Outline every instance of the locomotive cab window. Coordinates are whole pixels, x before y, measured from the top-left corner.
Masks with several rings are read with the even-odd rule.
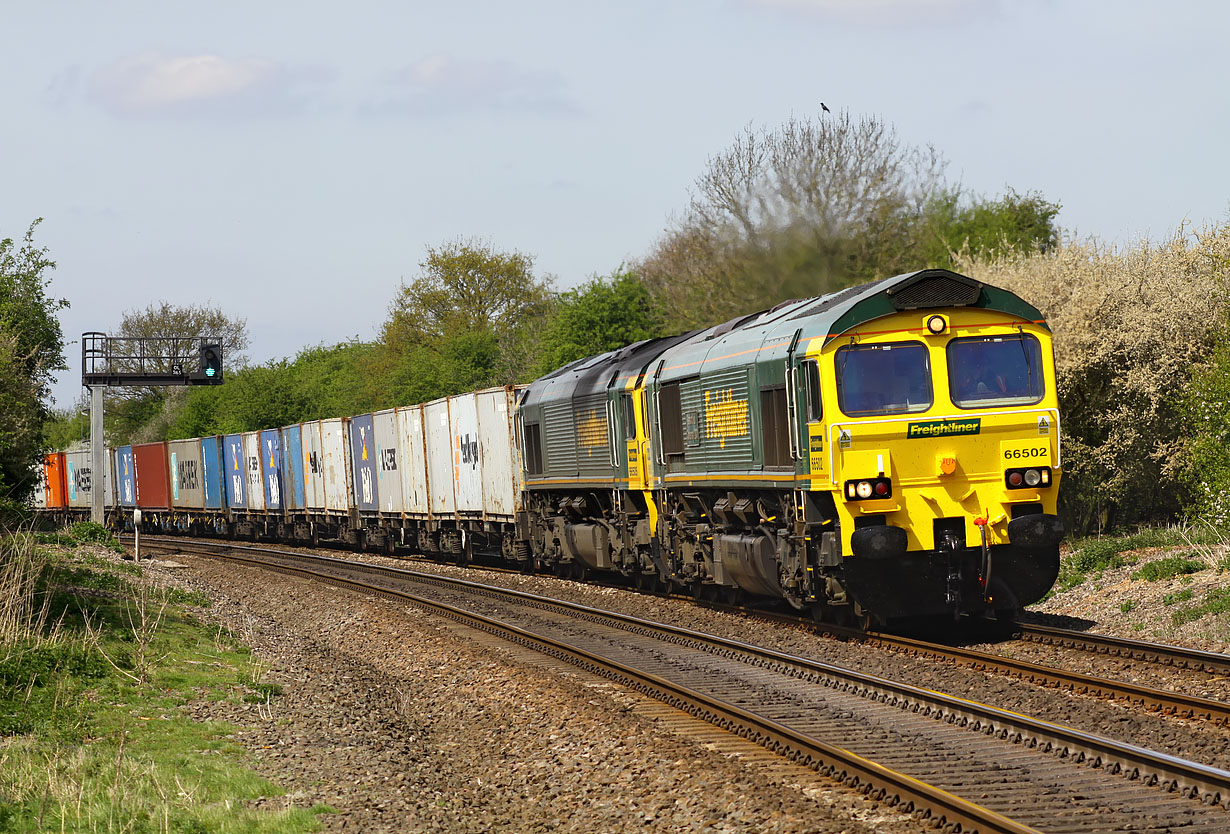
[[[820,385],[819,365],[815,360],[805,360],[800,365],[804,382],[806,405],[806,422],[816,422],[822,419],[822,395]]]
[[[951,399],[960,408],[982,408],[999,406],[1035,404],[1042,399],[1044,392],[1043,370],[1040,344],[1036,338],[1028,334],[993,336],[951,340],[947,347]]]
[[[540,423],[524,424],[525,460],[527,475],[542,475],[543,467]]]
[[[840,410],[848,416],[868,416],[927,411],[933,403],[933,392],[929,354],[923,343],[905,343],[854,345],[840,348],[835,355],[835,372]]]
[[[636,421],[634,403],[632,394],[628,393],[624,393],[620,395],[623,418],[624,438],[628,440],[634,439],[636,435]]]

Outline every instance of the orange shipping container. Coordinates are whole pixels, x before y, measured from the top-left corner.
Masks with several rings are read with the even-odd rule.
[[[64,454],[58,452],[45,455],[44,461],[44,469],[46,488],[46,508],[62,508],[66,506],[66,486],[65,477]]]

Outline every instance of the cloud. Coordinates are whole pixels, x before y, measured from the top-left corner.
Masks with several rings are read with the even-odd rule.
[[[120,59],[92,74],[88,81],[88,93],[114,114],[125,116],[222,112],[256,114],[276,110],[296,109],[306,102],[305,88],[325,80],[329,74],[317,68],[291,69],[271,61],[257,58],[233,59],[211,54],[193,55],[170,55],[152,51]]]
[[[386,94],[368,109],[378,112],[417,115],[438,115],[480,112],[519,112],[550,115],[577,115],[581,110],[567,93],[564,79],[556,72],[525,67],[503,60],[488,61],[460,59],[446,55],[435,55],[423,59],[392,74]]]
[[[998,0],[743,0],[747,5],[775,10],[791,15],[848,24],[878,26],[899,26],[923,24],[942,25],[961,23],[993,13],[999,6]]]

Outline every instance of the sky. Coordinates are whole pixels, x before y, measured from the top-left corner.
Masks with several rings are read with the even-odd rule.
[[[1230,65],[1225,46],[1230,4],[1189,0],[726,0],[454,2],[273,0],[81,0],[1,1],[7,38],[0,56],[4,125],[0,135],[0,236],[18,240],[39,216],[35,239],[57,263],[48,293],[71,303],[61,314],[68,364],[53,389],[57,407],[70,407],[80,394],[80,333],[117,329],[124,313],[163,299],[178,305],[209,304],[248,321],[252,362],[293,356],[304,346],[374,338],[400,285],[416,278],[428,247],[468,238],[533,256],[536,272],[565,290],[645,255],[680,213],[705,165],[747,126],[772,128],[792,118],[821,118],[820,105],[889,122],[907,145],[933,145],[948,160],[948,179],[981,196],[1035,191],[1063,206],[1058,221],[1068,234],[1124,245],[1230,219]]]

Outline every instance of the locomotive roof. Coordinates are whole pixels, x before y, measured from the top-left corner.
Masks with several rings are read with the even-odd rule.
[[[1001,311],[1046,327],[1043,316],[1036,308],[1010,292],[945,269],[927,269],[874,281],[817,297],[789,300],[763,311],[741,316],[704,330],[635,343],[624,348],[573,362],[534,382],[522,402],[571,397],[607,389],[613,380],[639,375],[651,362],[659,365],[654,377],[671,378],[687,377],[705,368],[740,365],[780,358],[799,340],[823,339],[825,343],[866,322],[901,311],[959,307],[970,307]]]

